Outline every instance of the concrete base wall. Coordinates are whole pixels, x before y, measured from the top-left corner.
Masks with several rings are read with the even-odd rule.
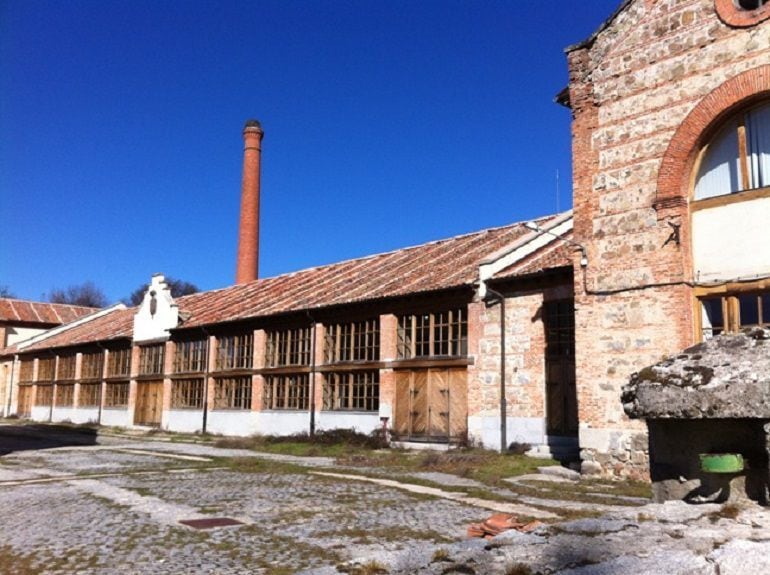
[[[310,426],[310,414],[306,411],[264,411],[258,413],[258,432],[265,435],[289,435],[297,433],[309,432]]]
[[[116,427],[130,427],[132,424],[132,419],[128,409],[126,408],[105,408],[102,410],[101,425]]]
[[[186,409],[188,410],[170,410],[164,413],[162,427],[170,431],[189,433],[199,432],[202,430],[203,414],[202,410]]]
[[[223,411],[209,411],[207,423],[207,432],[235,436],[248,436],[263,432],[260,425],[260,413],[251,411]]]
[[[48,421],[50,414],[50,406],[33,406],[31,409],[30,419],[37,421]]]
[[[381,427],[380,419],[378,413],[351,413],[329,412],[321,412],[316,415],[316,428],[319,430],[327,430],[340,428],[345,429],[352,429],[361,433],[368,434]]]
[[[506,429],[507,441],[509,445],[514,442],[536,445],[546,443],[545,426],[545,419],[540,417],[508,417]],[[484,448],[495,449],[500,449],[500,417],[488,416],[468,416],[468,422],[469,438],[481,442]]]

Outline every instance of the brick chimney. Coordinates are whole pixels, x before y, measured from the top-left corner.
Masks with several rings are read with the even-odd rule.
[[[246,283],[258,279],[259,222],[261,144],[263,132],[260,123],[256,120],[248,120],[245,124],[243,132],[244,146],[243,172],[242,179],[240,218],[236,276],[236,284]]]

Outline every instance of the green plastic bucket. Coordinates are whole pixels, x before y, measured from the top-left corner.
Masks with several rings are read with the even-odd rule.
[[[741,454],[727,453],[719,454],[700,454],[701,469],[706,472],[713,473],[737,473],[744,470],[744,461]]]

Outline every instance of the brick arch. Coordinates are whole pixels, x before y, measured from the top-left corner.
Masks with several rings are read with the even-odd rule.
[[[715,0],[715,8],[720,19],[729,26],[736,27],[748,27],[753,26],[769,18],[770,18],[770,3],[752,10],[747,10],[739,8],[736,4],[736,0]]]
[[[658,175],[655,207],[670,205],[681,205],[685,203],[689,195],[690,174],[698,151],[713,127],[738,106],[762,95],[770,95],[770,65],[764,65],[744,72],[726,81],[707,95],[686,117],[674,134],[664,155]]]

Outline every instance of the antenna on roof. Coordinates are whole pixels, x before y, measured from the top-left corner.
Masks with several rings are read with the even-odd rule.
[[[556,182],[556,213],[560,213],[560,192],[559,171],[557,167],[555,176]]]

